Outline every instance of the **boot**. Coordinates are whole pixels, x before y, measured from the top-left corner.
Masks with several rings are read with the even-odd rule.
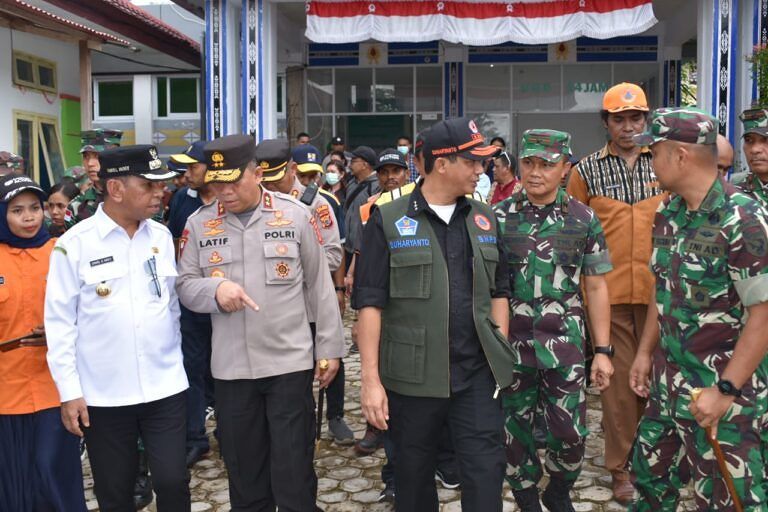
[[[153,489],[151,480],[149,476],[149,472],[146,453],[142,445],[139,450],[139,458],[138,471],[134,489],[134,504],[136,510],[140,510],[149,505],[153,500]]]
[[[518,491],[519,490],[513,490],[513,494],[516,502],[521,512],[542,512],[542,510],[539,498],[538,488],[535,486]]]
[[[550,512],[575,512],[572,503],[570,496],[570,492],[572,485],[560,479],[555,478],[551,478],[549,484],[543,494],[542,499],[543,504],[548,508]]]

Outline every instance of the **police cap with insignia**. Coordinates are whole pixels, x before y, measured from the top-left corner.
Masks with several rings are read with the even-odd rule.
[[[107,129],[94,129],[80,132],[81,142],[81,146],[80,153],[91,152],[100,152],[120,146],[123,132],[119,130]]]
[[[441,121],[432,126],[424,136],[423,152],[427,169],[431,169],[434,162],[437,158],[452,156],[459,156],[470,160],[481,161],[493,156],[500,151],[496,146],[485,144],[485,138],[480,132],[474,120],[464,117]]]
[[[248,135],[239,134],[230,135],[215,139],[204,146],[205,162],[207,166],[204,183],[232,183],[238,181],[243,175],[244,171],[255,158],[255,152],[256,148],[254,138]]]
[[[170,155],[171,160],[176,163],[185,165],[201,163],[205,163],[205,159],[204,148],[208,141],[203,140],[192,143],[183,153]]]
[[[321,157],[320,153],[316,147],[310,144],[302,144],[293,148],[291,152],[291,158],[297,165],[298,172],[302,173],[317,172],[323,173],[323,169],[321,163]]]
[[[285,175],[288,162],[291,156],[290,148],[287,139],[265,139],[256,146],[256,163],[262,170],[264,182],[273,182],[280,181]]]
[[[41,187],[29,177],[21,175],[9,175],[0,178],[0,202],[6,203],[21,193],[27,191],[32,191],[44,202],[47,197],[45,193]]]
[[[99,154],[100,169],[98,173],[99,178],[103,180],[127,176],[136,176],[152,181],[164,181],[174,177],[178,174],[163,168],[163,164],[158,155],[156,147],[152,145],[133,145],[105,150]]]

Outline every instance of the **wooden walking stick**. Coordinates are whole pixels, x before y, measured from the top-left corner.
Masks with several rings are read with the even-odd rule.
[[[324,399],[325,393],[323,388],[319,386],[318,393],[317,415],[316,422],[316,446],[319,445],[321,438],[322,420],[324,403]],[[321,377],[327,370],[330,365],[326,359],[319,360],[319,369]]]
[[[725,481],[728,491],[733,501],[736,512],[742,512],[743,508],[734,484],[732,476],[728,469],[724,454],[718,440],[712,437],[711,432],[711,427],[705,427],[706,438],[712,447],[722,476]],[[696,402],[703,390],[700,388],[694,388],[691,392],[691,398],[693,402]]]

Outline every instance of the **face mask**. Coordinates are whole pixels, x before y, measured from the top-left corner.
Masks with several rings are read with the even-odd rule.
[[[399,146],[398,145],[397,150],[404,155],[407,155],[409,152],[409,147],[407,146]]]
[[[332,186],[338,184],[340,180],[340,175],[336,173],[327,173],[325,177],[325,183]]]

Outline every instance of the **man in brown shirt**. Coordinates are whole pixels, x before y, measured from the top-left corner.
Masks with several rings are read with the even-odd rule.
[[[610,140],[603,148],[583,159],[572,174],[567,187],[568,192],[594,210],[603,226],[614,269],[606,275],[611,301],[611,343],[615,350],[613,364],[615,371],[611,386],[601,394],[603,406],[603,426],[605,434],[605,466],[612,472],[614,499],[626,505],[633,497],[633,489],[625,466],[637,426],[644,410],[644,403],[629,388],[629,371],[635,355],[654,281],[649,268],[652,226],[655,211],[661,199],[661,193],[653,168],[649,150],[636,146],[631,136],[644,131],[649,108],[643,90],[635,84],[621,83],[608,90],[604,96],[601,116]]]

